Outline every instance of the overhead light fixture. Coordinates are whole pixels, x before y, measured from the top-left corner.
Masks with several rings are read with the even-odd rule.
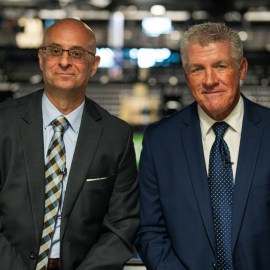
[[[18,19],[18,25],[22,27],[23,31],[16,34],[16,43],[19,48],[37,48],[41,46],[43,38],[43,28],[41,19],[37,18],[27,18],[23,17]]]
[[[246,41],[248,38],[248,33],[245,31],[239,31],[239,33],[238,33],[240,37],[240,38],[242,41]]]
[[[41,9],[38,14],[39,18],[44,19],[56,19],[54,20],[62,19],[67,17],[67,11],[63,9],[56,9],[52,10],[46,9]]]
[[[205,20],[209,18],[209,13],[206,11],[201,10],[197,10],[197,11],[192,12],[192,18],[195,20]]]
[[[247,21],[264,22],[270,22],[270,11],[249,11],[244,14],[244,19]]]
[[[178,22],[184,21],[188,21],[191,17],[191,15],[189,11],[167,11],[166,14],[167,18],[168,17],[173,21],[180,21]]]
[[[166,8],[162,5],[153,5],[150,10],[151,14],[155,16],[161,16],[165,15],[166,11]]]
[[[92,5],[100,8],[104,8],[108,6],[110,3],[111,5],[112,0],[89,0],[88,3]]]
[[[236,21],[237,22],[241,22],[242,18],[242,16],[240,12],[236,11],[231,11],[233,12],[228,12],[224,14],[224,17],[226,21],[232,22]]]
[[[172,23],[169,17],[147,17],[142,20],[142,28],[146,35],[154,37],[157,37],[161,35],[162,34],[170,34],[173,30]]]

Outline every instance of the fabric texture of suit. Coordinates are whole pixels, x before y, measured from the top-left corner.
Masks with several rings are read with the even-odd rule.
[[[122,269],[125,261],[132,257],[133,253],[132,243],[139,223],[139,210],[137,184],[137,173],[131,128],[124,122],[111,115],[94,102],[86,98],[85,106],[75,151],[69,176],[61,218],[61,269],[68,270],[118,270]],[[4,270],[18,270],[35,269],[36,262],[42,231],[44,211],[44,168],[43,123],[42,117],[41,100],[43,91],[39,91],[34,94],[0,104],[0,251],[0,268]]]
[[[184,109],[149,126],[145,131],[139,170],[139,180],[141,203],[141,224],[137,238],[136,244],[148,270],[206,270],[215,269],[215,239],[207,175],[204,158],[200,126],[196,102]],[[233,198],[232,229],[232,245],[234,270],[269,270],[270,264],[270,143],[270,110],[252,102],[244,97],[244,114],[241,138]]]

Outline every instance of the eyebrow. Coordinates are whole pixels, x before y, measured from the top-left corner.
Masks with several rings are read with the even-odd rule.
[[[45,45],[46,46],[52,46],[61,47],[61,45],[57,43],[53,43]]]
[[[216,60],[218,61],[213,61],[215,62],[211,63],[211,67],[212,65],[223,64],[230,64],[231,62],[232,61],[222,60]],[[205,64],[197,63],[193,63],[188,65],[191,67],[197,66],[196,67],[198,66],[201,67],[205,66]]]
[[[88,50],[84,48],[82,48],[84,47],[73,45],[75,46],[73,46],[68,49],[77,49]],[[60,44],[56,43],[52,43],[48,45],[45,46],[54,46],[62,48],[62,46]]]

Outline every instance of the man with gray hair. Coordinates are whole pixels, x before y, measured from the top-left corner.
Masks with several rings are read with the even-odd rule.
[[[245,79],[248,66],[247,60],[243,55],[243,46],[238,33],[224,24],[208,22],[193,26],[184,33],[179,43],[186,80],[195,102],[182,110],[147,127],[145,131],[139,170],[139,181],[141,201],[141,222],[136,244],[140,254],[148,270],[208,270],[212,269],[225,270],[268,270],[270,265],[270,213],[269,209],[270,195],[270,110],[252,102],[240,93],[240,81]]]

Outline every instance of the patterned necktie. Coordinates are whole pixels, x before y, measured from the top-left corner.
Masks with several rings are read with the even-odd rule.
[[[50,143],[47,154],[47,160],[45,170],[45,207],[44,224],[38,258],[38,262],[35,270],[46,270],[48,261],[48,258],[51,246],[51,243],[55,227],[56,219],[59,208],[61,196],[62,187],[62,183],[66,166],[65,148],[63,138],[63,134],[68,126],[68,122],[64,116],[60,116],[53,120],[51,124],[54,130],[54,134]]]
[[[216,135],[216,138],[211,149],[209,163],[209,184],[214,222],[214,226],[217,249],[217,270],[233,270],[232,261],[231,238],[231,231],[232,223],[231,221],[232,211],[233,177],[232,169],[231,165],[229,148],[223,138],[225,132],[229,125],[224,122],[217,122],[212,127]]]

